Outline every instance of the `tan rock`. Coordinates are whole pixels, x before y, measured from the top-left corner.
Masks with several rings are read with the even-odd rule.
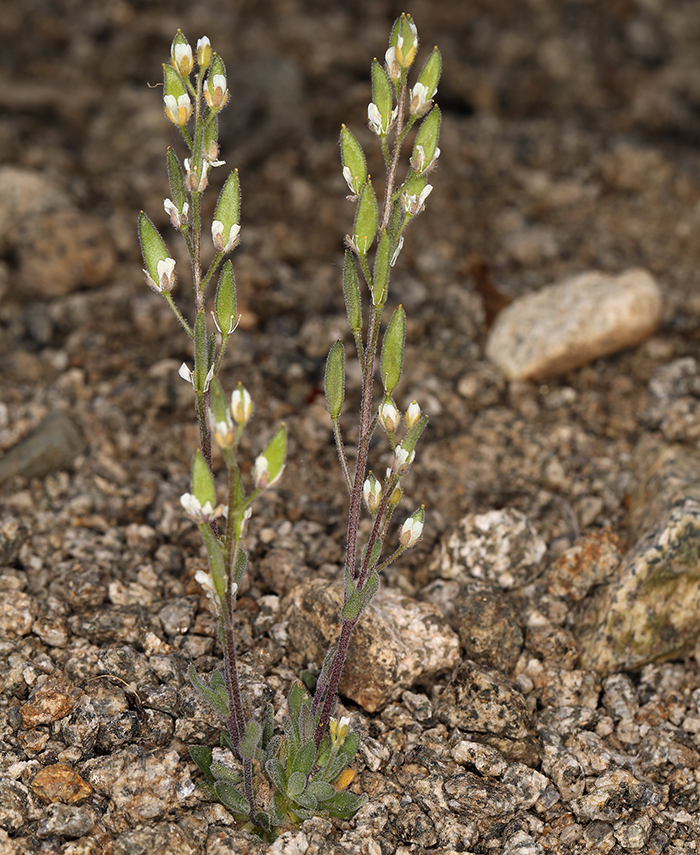
[[[618,276],[590,271],[515,300],[498,315],[485,346],[488,357],[495,362],[509,379],[543,379],[556,376],[586,364],[598,358],[637,345],[653,333],[661,319],[662,299],[660,288],[649,273],[641,269],[631,269]]]

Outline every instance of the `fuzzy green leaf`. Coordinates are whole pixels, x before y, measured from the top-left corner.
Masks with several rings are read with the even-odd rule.
[[[208,780],[213,781],[214,779],[210,770],[213,757],[211,749],[205,746],[199,745],[189,746],[188,750],[192,760],[204,774]]]
[[[335,422],[339,419],[345,397],[345,355],[342,342],[336,341],[330,350],[327,358],[324,382],[326,405],[331,418]]]
[[[305,792],[315,797],[319,803],[321,803],[335,795],[336,791],[332,784],[315,779],[308,784]]]
[[[228,705],[223,705],[219,694],[200,680],[193,666],[190,666],[188,670],[188,676],[193,686],[214,710],[223,718],[227,718],[229,714]]]
[[[286,795],[291,798],[294,799],[298,798],[304,792],[306,785],[306,776],[300,772],[292,772],[288,778]]]
[[[356,620],[365,609],[379,588],[379,576],[374,570],[368,578],[364,586],[346,602],[341,614],[342,620]]]
[[[252,760],[255,756],[256,751],[262,736],[262,727],[256,720],[251,720],[248,725],[239,745],[239,751],[243,760]]]
[[[351,819],[366,800],[366,796],[357,796],[351,793],[342,791],[344,792],[338,792],[331,798],[324,801],[323,806],[324,811],[328,812],[330,816],[343,819]]]
[[[247,815],[249,811],[249,805],[247,800],[243,794],[232,785],[224,781],[218,781],[214,786],[217,795],[226,808],[236,815]]]
[[[345,738],[338,750],[338,757],[344,757],[348,764],[353,760],[359,747],[360,741],[360,735],[356,732],[350,732]]]
[[[241,783],[242,779],[238,772],[225,764],[217,763],[211,763],[211,775],[218,781],[225,781],[236,787]]]
[[[276,788],[281,792],[285,792],[287,781],[286,775],[282,762],[277,758],[270,758],[265,765],[265,769],[270,779]]]
[[[384,385],[385,393],[390,396],[400,379],[402,370],[405,344],[406,317],[402,306],[398,306],[393,315],[386,330],[383,342],[380,361],[381,379]]]
[[[300,772],[307,776],[313,767],[316,756],[316,750],[312,735],[311,739],[303,744],[297,752],[292,765],[292,772]]]

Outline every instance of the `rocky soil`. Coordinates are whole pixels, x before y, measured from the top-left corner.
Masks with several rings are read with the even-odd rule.
[[[363,737],[351,789],[369,798],[353,822],[314,820],[280,838],[269,851],[292,853],[695,853],[700,839],[700,459],[700,365],[696,359],[700,313],[700,9],[692,0],[587,3],[582,0],[416,1],[411,8],[425,49],[437,43],[444,56],[442,153],[427,211],[413,227],[395,270],[391,302],[407,309],[408,344],[399,404],[417,399],[431,419],[400,509],[427,505],[424,542],[389,570],[342,687],[342,707]],[[299,670],[320,665],[343,554],[346,500],[321,390],[325,355],[336,337],[350,345],[339,282],[343,240],[352,216],[339,166],[337,139],[343,121],[370,145],[365,123],[371,57],[383,55],[389,26],[403,8],[385,1],[150,2],[36,1],[0,4],[0,449],[0,852],[84,855],[258,853],[267,848],[238,830],[224,809],[203,799],[186,746],[217,743],[219,724],[186,681],[189,662],[207,675],[221,664],[215,623],[193,576],[204,560],[196,532],[179,507],[197,438],[190,389],[176,374],[188,347],[167,307],[144,285],[135,227],[140,208],[165,228],[165,148],[178,144],[161,110],[161,67],[178,26],[192,42],[206,33],[227,64],[233,103],[221,117],[222,157],[242,174],[244,231],[234,261],[243,317],[221,376],[226,388],[243,381],[257,404],[245,451],[253,457],[283,418],[290,433],[289,467],[249,524],[251,571],[238,616],[242,668],[251,710],[271,699],[279,710]],[[519,314],[517,301],[579,274],[603,273],[628,283],[628,271],[652,296],[633,336],[628,309],[610,308],[615,348],[594,341],[603,300],[586,295]],[[547,367],[520,375],[504,355],[526,342],[528,354],[547,351]],[[585,331],[566,312],[571,304],[591,317]],[[499,315],[506,305],[517,321],[505,338]],[[358,400],[358,373],[349,366],[348,401]],[[379,472],[386,452],[379,439],[372,451]]]

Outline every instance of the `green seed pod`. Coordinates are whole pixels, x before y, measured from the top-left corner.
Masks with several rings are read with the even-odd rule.
[[[269,443],[264,452],[256,458],[254,466],[254,476],[256,489],[266,489],[274,485],[281,475],[284,468],[286,453],[286,426],[282,425]]]
[[[205,312],[203,308],[198,313],[195,321],[194,334],[195,365],[193,379],[193,385],[195,390],[198,395],[202,395],[206,391],[208,378],[209,367],[208,351],[209,351],[205,317]]]
[[[350,251],[346,249],[343,273],[343,292],[348,320],[351,329],[356,340],[361,339],[362,329],[362,308],[360,291],[355,259]]]
[[[213,509],[215,502],[215,489],[213,477],[205,460],[200,451],[197,450],[194,456],[192,470],[192,493],[203,508],[208,502]]]
[[[425,187],[427,182],[427,177],[423,174],[418,174],[414,172],[409,172],[409,175],[403,184],[400,189],[402,194],[407,194],[419,196]]]
[[[163,287],[163,275],[171,259],[166,245],[158,231],[145,213],[141,211],[138,223],[138,232],[148,283],[151,287],[160,292],[170,289]]]
[[[373,291],[372,296],[374,305],[379,308],[385,304],[387,297],[387,291],[391,262],[391,240],[388,231],[384,231],[381,236],[375,258],[373,274]]]
[[[240,232],[239,220],[240,216],[240,202],[241,198],[238,171],[234,170],[227,179],[222,189],[217,202],[212,224],[212,238],[215,248],[219,252],[228,252],[237,243]]]
[[[215,315],[218,328],[225,337],[231,334],[236,324],[237,304],[235,280],[231,261],[227,260],[222,269],[220,274],[215,297]]]
[[[187,199],[184,183],[184,177],[180,163],[172,148],[169,147],[167,151],[167,170],[172,202],[177,209],[180,216]]]
[[[358,253],[362,256],[366,255],[374,240],[377,228],[378,216],[376,195],[369,179],[362,189],[356,212],[353,235],[353,241]]]
[[[367,180],[367,168],[365,155],[359,143],[353,134],[346,126],[342,125],[340,138],[341,160],[343,167],[343,174],[353,194],[358,194]]]
[[[373,61],[371,70],[372,86],[372,100],[376,107],[381,119],[381,126],[384,133],[388,130],[391,121],[393,102],[393,88],[390,80],[386,72],[376,58]]]
[[[409,458],[414,451],[417,443],[429,420],[427,415],[423,415],[407,432],[400,446],[405,450]]]
[[[439,107],[435,106],[422,122],[415,139],[411,161],[412,168],[418,173],[422,173],[432,165],[436,154],[441,122],[441,115]]]
[[[381,377],[386,394],[390,395],[398,383],[401,376],[405,345],[406,318],[403,306],[399,305],[392,316],[384,336],[380,362]]]
[[[183,95],[188,93],[184,82],[178,71],[170,64],[163,64],[164,80],[164,96],[173,96],[176,100]]]
[[[436,93],[441,74],[442,64],[440,51],[435,47],[425,63],[418,77],[418,82],[426,88],[428,100],[432,99]]]
[[[327,358],[324,383],[326,404],[329,413],[333,422],[337,422],[343,407],[345,391],[345,357],[343,345],[340,341],[336,341],[330,350]]]

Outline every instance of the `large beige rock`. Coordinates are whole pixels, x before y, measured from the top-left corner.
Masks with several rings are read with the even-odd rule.
[[[515,300],[499,314],[490,332],[486,348],[487,356],[495,362],[509,379],[529,379],[540,380],[558,375],[586,364],[600,357],[637,345],[652,334],[660,321],[662,310],[662,295],[659,287],[649,273],[641,269],[631,269],[616,277],[595,271],[584,273]]]
[[[651,440],[642,442],[636,452],[637,485],[632,494],[629,524],[631,547],[611,579],[599,587],[581,618],[578,630],[581,647],[581,667],[604,674],[639,669],[645,665],[683,657],[693,650],[700,634],[700,454],[680,446],[663,445],[655,449]]]
[[[436,606],[414,600],[394,590],[382,586],[354,629],[339,690],[341,695],[351,699],[370,713],[382,708],[416,683],[453,668],[459,660],[459,639],[449,627]],[[288,635],[293,647],[304,656],[307,662],[322,662],[330,646],[336,642],[340,628],[339,615],[343,605],[343,589],[341,584],[310,578],[294,588],[284,600],[281,608],[282,618],[288,622]]]

